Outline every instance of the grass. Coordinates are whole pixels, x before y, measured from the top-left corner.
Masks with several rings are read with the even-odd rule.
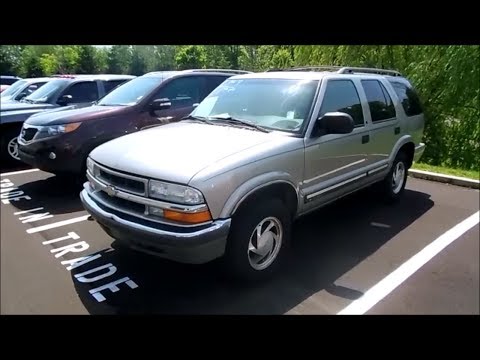
[[[411,168],[414,169],[420,170],[449,175],[467,178],[475,180],[479,180],[480,176],[480,172],[473,170],[468,170],[458,169],[441,166],[436,166],[420,163],[415,163]]]

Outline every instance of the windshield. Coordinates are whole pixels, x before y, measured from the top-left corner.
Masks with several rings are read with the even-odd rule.
[[[231,79],[227,80],[214,90],[208,97],[204,99],[192,113],[193,116],[208,118],[213,122],[218,121],[227,116],[245,120],[268,129],[292,132],[300,132],[303,124],[309,115],[318,83],[318,81],[306,80],[264,78],[266,79]]]
[[[26,80],[19,80],[13,84],[4,91],[1,93],[1,97],[11,96],[13,95],[22,88],[28,83]]]
[[[159,77],[138,77],[123,84],[113,90],[102,98],[98,103],[98,105],[106,106],[111,105],[120,105],[127,106],[134,105],[138,103],[162,82],[163,79]]]
[[[51,102],[57,95],[59,93],[70,83],[68,80],[62,79],[57,79],[48,82],[40,88],[22,100],[23,101],[43,102],[44,103]]]

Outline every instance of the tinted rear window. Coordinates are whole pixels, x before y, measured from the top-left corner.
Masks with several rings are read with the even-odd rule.
[[[418,95],[413,88],[403,83],[397,82],[391,82],[392,85],[402,105],[407,116],[413,116],[418,115],[423,113],[422,105]]]

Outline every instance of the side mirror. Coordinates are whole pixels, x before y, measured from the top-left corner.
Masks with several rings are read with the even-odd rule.
[[[353,119],[349,114],[341,112],[329,112],[318,118],[317,120],[315,133],[324,135],[329,134],[347,134],[352,132],[354,128],[354,123]]]
[[[171,104],[170,99],[166,98],[163,98],[159,99],[154,99],[150,106],[151,110],[154,111],[169,109],[171,106]]]
[[[57,103],[60,105],[67,105],[71,101],[73,97],[70,95],[63,95],[62,97],[58,99]]]

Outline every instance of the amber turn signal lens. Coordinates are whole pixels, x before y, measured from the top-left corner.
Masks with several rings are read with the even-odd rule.
[[[179,212],[171,210],[164,209],[163,214],[164,218],[174,221],[193,224],[206,222],[212,220],[210,212],[207,210],[199,212],[193,213],[187,213]]]
[[[79,123],[73,123],[65,124],[65,131],[66,133],[71,132],[77,129],[81,124],[81,122],[77,122]]]

